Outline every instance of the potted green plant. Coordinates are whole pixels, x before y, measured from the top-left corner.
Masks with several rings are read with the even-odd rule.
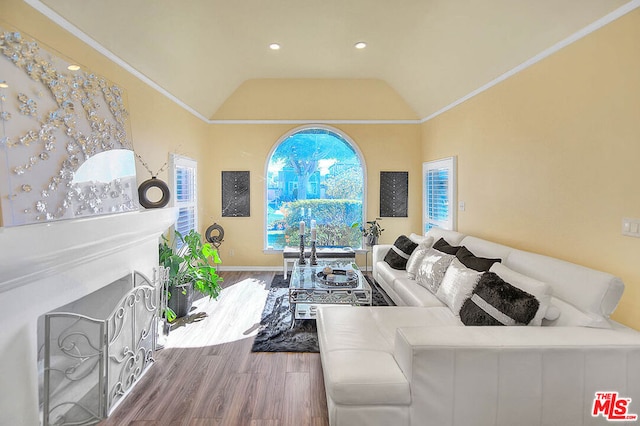
[[[358,228],[362,234],[362,236],[366,238],[366,246],[373,246],[378,244],[378,240],[382,232],[384,231],[376,220],[371,221],[367,221],[364,227],[357,223],[352,224],[352,228]]]
[[[159,264],[169,270],[167,288],[168,307],[165,312],[166,319],[171,322],[180,317],[187,315],[192,306],[194,289],[211,298],[215,298],[220,294],[222,278],[218,276],[215,264],[221,263],[217,250],[208,243],[203,243],[201,234],[193,230],[184,236],[176,230],[172,243],[164,236],[159,248]],[[180,248],[176,249],[179,244]]]

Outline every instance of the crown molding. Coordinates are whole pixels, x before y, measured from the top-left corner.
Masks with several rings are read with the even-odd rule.
[[[608,24],[634,10],[640,6],[640,0],[633,0],[606,15],[515,67],[473,91],[435,112],[421,119],[411,120],[275,120],[222,120],[208,119],[197,111],[166,90],[92,38],[56,12],[38,0],[23,0],[29,5],[43,14],[60,26],[139,79],[196,117],[208,124],[237,125],[255,124],[259,125],[272,124],[300,125],[309,124],[397,124],[412,125],[424,123],[448,111],[540,61]]]
[[[419,124],[421,121],[417,119],[409,120],[378,120],[374,119],[368,120],[367,119],[361,120],[353,119],[355,120],[315,120],[311,119],[307,120],[272,120],[268,119],[262,120],[218,120],[212,119],[206,121],[210,124],[288,124],[298,125],[315,124],[325,124],[329,125],[350,124]]]

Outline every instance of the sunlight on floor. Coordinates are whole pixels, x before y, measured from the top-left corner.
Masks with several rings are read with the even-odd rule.
[[[263,308],[268,294],[267,285],[264,281],[255,279],[245,279],[222,290],[218,298],[213,301],[206,297],[195,301],[190,317],[197,318],[192,322],[172,329],[164,344],[166,348],[188,348],[212,346],[248,338],[257,334]],[[207,316],[199,319],[193,315],[205,312]]]

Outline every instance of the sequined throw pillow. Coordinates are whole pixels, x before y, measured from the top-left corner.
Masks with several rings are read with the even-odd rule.
[[[435,294],[437,291],[443,279],[447,269],[455,256],[444,253],[434,249],[430,248],[426,252],[416,274],[416,282],[420,285],[426,288]]]
[[[409,279],[415,280],[418,269],[427,252],[430,248],[433,241],[433,237],[427,237],[427,239],[419,244],[417,248],[413,252],[409,258],[406,265],[407,275]]]

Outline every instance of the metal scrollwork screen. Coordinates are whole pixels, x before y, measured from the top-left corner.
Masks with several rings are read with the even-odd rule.
[[[102,318],[89,317],[86,313],[94,310],[98,317],[102,302],[113,298],[100,291],[91,294],[65,307],[72,307],[79,312],[53,312],[45,315],[43,425],[83,425],[94,424],[105,418],[135,384],[153,362],[157,332],[157,323],[159,308],[159,297],[158,282],[152,283],[142,274],[135,273],[116,282],[121,284],[119,288],[130,287],[124,294],[120,293],[117,303],[110,303],[110,313]]]
[[[105,348],[103,344],[104,322],[83,315],[67,313],[52,313],[45,316],[45,333],[49,338],[45,341],[44,376],[44,390],[45,394],[43,414],[44,425],[57,424],[93,424],[103,418],[105,409],[103,396],[105,383],[103,375]]]
[[[108,358],[106,359],[107,379],[107,407],[108,411],[118,402],[133,385],[150,364],[154,361],[153,356],[155,341],[157,334],[157,322],[158,302],[156,289],[141,275],[136,273],[135,277],[136,285],[121,301],[107,321]]]

